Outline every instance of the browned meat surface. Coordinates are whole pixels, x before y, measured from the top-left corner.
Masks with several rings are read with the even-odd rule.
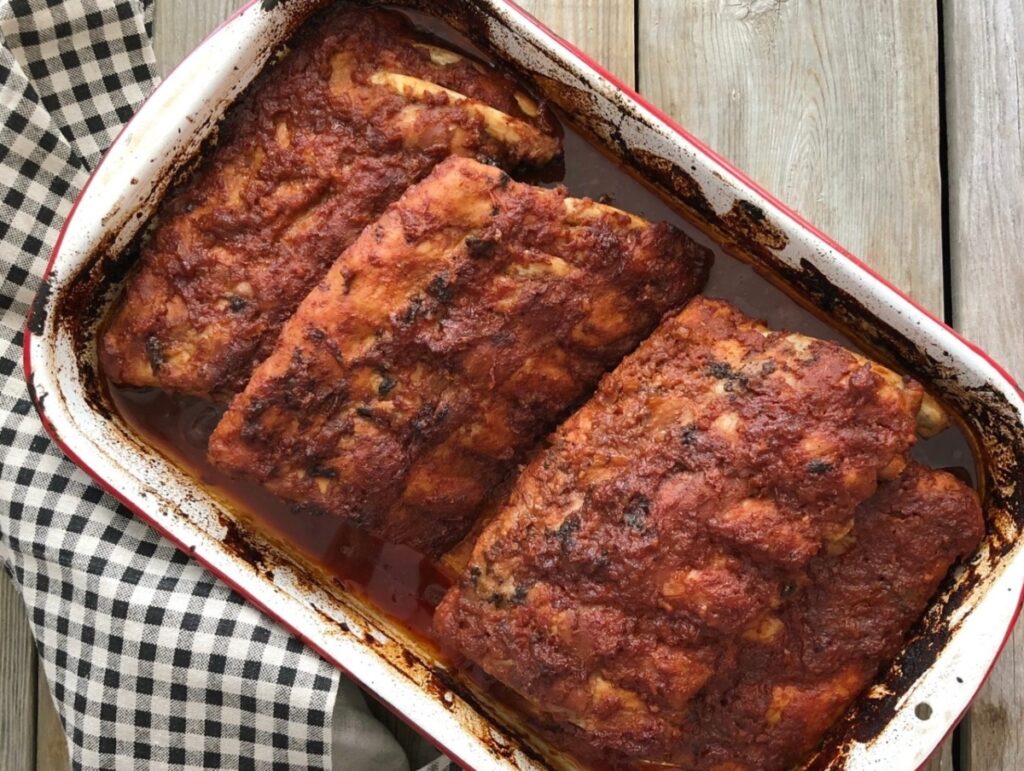
[[[907,629],[919,618],[955,559],[973,552],[983,535],[983,520],[977,496],[952,475],[913,464],[897,480],[881,484],[878,493],[858,508],[847,547],[816,557],[784,606],[739,643],[734,666],[719,673],[690,711],[692,731],[686,739],[690,764],[715,770],[788,768],[812,752],[823,734],[876,675],[879,665],[897,655]]]
[[[391,11],[342,9],[317,17],[302,29],[289,55],[269,70],[233,110],[221,128],[218,145],[190,180],[164,201],[155,231],[143,248],[140,267],[115,310],[100,347],[106,373],[117,384],[160,387],[206,397],[225,398],[242,389],[256,363],[268,355],[282,324],[342,251],[411,184],[425,176],[435,164],[454,153],[511,167],[544,164],[561,151],[550,117],[509,78],[433,43]]]
[[[691,768],[781,768],[807,748],[854,695],[918,612],[953,559],[977,543],[980,517],[973,493],[947,475],[917,470],[892,484],[856,515],[881,481],[900,477],[918,426],[929,433],[945,418],[917,385],[830,342],[768,330],[724,302],[699,298],[668,320],[601,384],[595,396],[562,426],[514,484],[508,502],[478,540],[462,578],[439,608],[434,622],[442,642],[518,693],[556,740],[591,758],[596,751],[604,767],[645,759]],[[700,752],[716,723],[699,721],[709,699],[743,698],[742,709],[757,710],[776,681],[779,700],[752,725],[744,712],[717,711],[722,751],[714,756]],[[888,516],[887,544],[872,545],[883,528],[865,515],[874,506]],[[786,662],[768,665],[758,658],[758,642],[786,653]],[[888,504],[919,479],[923,504],[907,492],[907,508],[893,510]],[[734,680],[753,690],[746,696],[717,688]],[[890,527],[901,516],[914,516],[916,530]],[[880,586],[891,594],[870,608]],[[807,712],[828,709],[806,725]],[[819,654],[818,644],[830,646],[835,654]]]
[[[493,488],[543,434],[658,323],[663,314],[695,294],[706,278],[711,255],[669,225],[653,225],[607,206],[511,181],[503,171],[465,159],[451,158],[411,190],[345,252],[285,326],[277,346],[230,408],[210,439],[211,461],[229,472],[254,478],[276,494],[310,508],[343,517],[383,538],[435,555],[462,537]]]

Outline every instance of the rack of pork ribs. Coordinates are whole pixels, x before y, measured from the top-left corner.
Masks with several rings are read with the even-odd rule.
[[[698,298],[667,320],[600,384],[594,396],[561,426],[516,480],[511,493],[474,543],[460,579],[436,611],[438,637],[516,693],[548,736],[605,767],[633,768],[637,760],[674,768],[725,771],[789,768],[811,753],[827,730],[893,656],[956,559],[974,551],[984,530],[977,494],[954,476],[907,460],[916,433],[927,437],[944,427],[946,416],[918,385],[831,342],[768,329],[723,301]]]
[[[937,434],[949,419],[918,384],[832,342],[769,329],[725,302],[696,296],[707,280],[712,255],[678,230],[554,188],[519,183],[509,175],[559,156],[559,135],[548,110],[508,77],[413,30],[403,18],[387,11],[339,10],[306,31],[230,112],[214,146],[192,176],[169,195],[101,339],[100,358],[111,381],[230,402],[208,445],[211,462],[306,510],[323,512],[442,560],[460,575],[435,614],[436,635],[456,663],[472,662],[501,683],[546,737],[603,767],[670,767],[722,771],[787,768],[802,759],[895,653],[954,562],[976,548],[984,529],[977,495],[955,477],[908,460],[915,437]]]

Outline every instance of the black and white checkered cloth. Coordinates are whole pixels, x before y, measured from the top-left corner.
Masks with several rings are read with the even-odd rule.
[[[183,768],[330,768],[332,743],[362,744],[338,759],[335,768],[409,768],[391,736],[366,711],[357,690],[347,687],[337,707],[338,672],[133,516],[61,455],[44,434],[29,400],[20,365],[24,318],[63,220],[88,175],[113,137],[156,83],[151,41],[152,0],[0,0],[0,304],[0,454],[0,558],[23,595],[43,666],[67,734],[73,767],[92,769]]]

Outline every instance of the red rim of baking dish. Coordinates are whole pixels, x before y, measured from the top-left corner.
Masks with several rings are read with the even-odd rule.
[[[513,0],[500,0],[524,21],[559,47],[564,48],[635,103],[693,146],[696,151],[727,171],[801,229],[810,233],[878,283],[890,290],[924,316],[938,324],[995,370],[1002,379],[1024,399],[1024,390],[1006,370],[980,347],[964,337],[957,331],[774,196],[720,155],[690,133],[677,122],[572,43],[562,38]],[[134,503],[99,474],[64,442],[47,417],[43,405],[30,387],[30,395],[45,431],[68,458],[91,477],[107,492],[132,511],[155,530],[267,616],[348,676],[447,756],[465,768],[471,767],[394,705],[368,687],[339,661],[316,643],[298,632],[296,628],[253,597],[235,581],[173,535],[142,508]],[[939,742],[929,749],[929,758],[957,727],[990,675],[1006,646],[1024,606],[1024,584],[1018,590],[1016,607],[995,655],[971,698]],[[45,286],[76,210],[106,159],[106,153],[90,175],[68,213],[62,226],[41,279],[41,286]],[[27,384],[32,381],[31,340],[33,336],[30,326],[35,306],[34,302],[28,312],[23,332],[23,367]],[[249,0],[207,34],[192,52],[203,46],[260,0]],[[116,144],[135,119],[134,115],[120,130],[109,146]],[[180,65],[191,57],[190,52],[146,98],[151,97]],[[917,767],[919,771],[928,763],[927,759]]]

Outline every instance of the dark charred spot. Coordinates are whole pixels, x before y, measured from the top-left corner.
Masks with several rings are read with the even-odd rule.
[[[443,273],[434,277],[430,283],[427,290],[430,295],[436,299],[442,304],[446,304],[450,302],[454,294],[453,288],[446,275]]]
[[[680,436],[680,440],[683,445],[687,447],[692,447],[697,445],[699,430],[696,424],[691,423],[683,428]]]
[[[466,239],[465,244],[470,257],[476,259],[485,259],[492,256],[498,244],[497,240],[488,238],[470,237]]]
[[[623,517],[625,524],[631,529],[638,531],[644,530],[650,509],[650,503],[649,499],[643,496],[636,496],[630,500],[625,510]]]
[[[711,360],[707,367],[707,373],[712,377],[722,380],[726,380],[725,390],[729,392],[733,391],[736,386],[743,388],[747,387],[747,378],[733,369],[728,363]]]
[[[428,405],[423,405],[409,424],[415,432],[420,433],[429,426],[433,411]]]
[[[423,299],[417,295],[411,298],[408,306],[400,318],[403,323],[410,324],[414,322],[422,315],[423,309]]]
[[[580,530],[582,524],[578,515],[573,514],[566,518],[560,525],[556,531],[552,531],[552,535],[558,540],[564,550],[571,550],[575,544],[575,536]]]
[[[762,222],[765,218],[765,212],[759,207],[747,201],[739,200],[736,205],[754,222]]]
[[[160,340],[155,335],[151,335],[146,339],[145,346],[146,351],[149,362],[153,370],[157,371],[165,361]]]
[[[33,301],[28,323],[28,328],[31,333],[37,335],[42,335],[44,329],[47,316],[47,307],[52,290],[51,282],[53,278],[52,274],[47,280],[41,283]]]
[[[776,368],[776,363],[772,360],[768,360],[763,363],[761,367],[761,374],[766,376],[771,374],[775,372]]]
[[[355,411],[357,415],[364,418],[371,419],[375,417],[375,412],[371,408],[361,405],[356,407]]]
[[[511,595],[507,595],[497,592],[490,595],[488,601],[497,608],[500,609],[512,606],[519,606],[524,603],[530,587],[523,585],[517,585]]]
[[[378,386],[377,390],[379,397],[385,397],[391,392],[398,382],[385,374]]]
[[[423,433],[439,425],[445,421],[448,415],[448,409],[445,407],[438,407],[435,405],[423,405],[412,420],[410,424],[413,430],[418,433]]]
[[[727,363],[711,360],[707,366],[706,370],[709,375],[717,379],[733,379],[737,377],[737,373]]]
[[[782,598],[788,598],[792,596],[796,591],[796,585],[791,582],[787,582],[783,584],[780,594]]]
[[[320,328],[311,326],[305,329],[305,334],[306,338],[315,344],[325,348],[339,365],[343,363],[343,357],[337,341],[330,337]]]
[[[261,551],[247,536],[240,525],[230,520],[221,519],[225,527],[225,531],[221,538],[221,542],[230,549],[240,558],[254,567],[263,568],[263,555]],[[194,551],[194,546],[189,550]]]
[[[497,184],[497,189],[503,189],[509,185],[512,180],[511,176],[505,172],[502,171]]]
[[[807,471],[812,474],[819,475],[827,474],[834,470],[834,465],[824,460],[816,459],[807,464]]]
[[[338,471],[332,468],[318,465],[314,465],[307,469],[307,474],[311,477],[317,478],[336,479],[338,476]]]
[[[468,574],[475,587],[476,582],[478,581],[482,574],[481,568],[477,565],[472,565],[469,569]]]
[[[231,296],[228,301],[230,309],[234,312],[239,312],[245,309],[249,304],[247,300],[238,296]]]

